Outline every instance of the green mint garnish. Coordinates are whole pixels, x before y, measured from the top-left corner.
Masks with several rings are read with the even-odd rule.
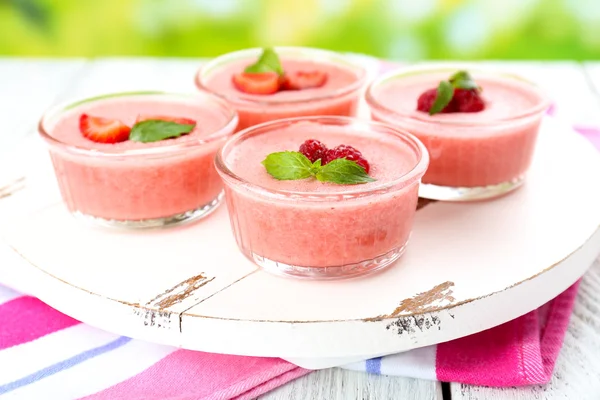
[[[284,73],[281,63],[277,54],[272,48],[264,48],[262,53],[256,63],[250,65],[245,68],[244,72],[249,73],[256,73],[275,72],[279,75],[283,75]]]
[[[450,77],[449,81],[455,88],[466,89],[475,89],[479,90],[480,89],[471,76],[467,71],[459,71]]]
[[[458,71],[450,77],[448,81],[441,81],[438,86],[435,100],[429,111],[429,115],[433,115],[442,111],[451,101],[454,95],[454,89],[468,89],[482,90],[475,82],[471,76],[467,71]]]
[[[134,141],[147,143],[154,142],[177,137],[190,133],[194,128],[196,124],[180,124],[172,121],[156,120],[145,120],[135,124],[132,128],[129,135],[129,140]]]
[[[279,180],[296,180],[314,177],[322,182],[330,182],[338,184],[361,184],[375,181],[375,179],[371,178],[362,167],[355,162],[345,159],[336,159],[323,166],[320,159],[312,163],[306,156],[299,152],[289,151],[270,153],[262,163],[270,175]]]
[[[436,96],[434,102],[431,107],[429,111],[429,115],[433,115],[440,112],[449,104],[453,97],[454,92],[454,88],[452,84],[448,81],[441,81],[438,86]]]
[[[333,182],[339,184],[361,184],[376,181],[366,173],[364,168],[355,162],[342,158],[333,160],[324,166],[320,168],[315,177],[320,181],[325,182]]]
[[[302,153],[290,151],[270,153],[262,162],[269,174],[279,180],[293,180],[304,179],[313,176],[313,163],[305,156]]]

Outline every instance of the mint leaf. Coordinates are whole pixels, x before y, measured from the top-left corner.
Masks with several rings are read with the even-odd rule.
[[[314,175],[313,170],[315,167],[308,158],[299,152],[289,151],[270,153],[262,162],[268,173],[278,180],[295,180],[308,178]],[[316,168],[320,168],[319,164]]]
[[[454,88],[465,89],[479,89],[479,86],[475,82],[471,76],[467,71],[459,71],[450,77],[449,81]]]
[[[345,159],[337,159],[332,161],[326,165],[322,166],[320,158],[313,163],[305,156],[302,153],[293,151],[283,151],[269,154],[262,163],[270,175],[279,180],[294,180],[305,179],[311,177],[316,177],[319,181],[336,183],[341,184],[357,184],[376,181],[366,173],[365,169],[353,161]]]
[[[454,81],[463,80],[472,80],[471,76],[470,75],[467,71],[462,70],[453,74],[449,79],[449,80],[452,84]]]
[[[190,133],[194,128],[196,124],[180,124],[172,121],[156,120],[145,120],[135,124],[132,128],[129,135],[129,140],[134,141],[147,143],[154,142],[177,137]]]
[[[257,62],[253,64],[246,67],[244,72],[249,73],[258,73],[275,72],[279,75],[283,75],[284,73],[281,63],[277,54],[272,48],[264,48],[262,53]]]
[[[342,158],[340,159],[336,159],[321,167],[319,171],[317,172],[316,177],[319,181],[326,182],[331,182],[339,184],[361,184],[375,181],[375,179],[371,178],[366,172],[364,168],[357,164],[356,162]]]
[[[440,112],[449,104],[452,99],[454,92],[454,88],[452,84],[448,81],[441,81],[437,89],[437,93],[434,102],[429,111],[429,115],[433,115]]]

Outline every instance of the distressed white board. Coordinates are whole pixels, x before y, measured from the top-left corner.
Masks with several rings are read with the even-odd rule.
[[[414,231],[407,253],[397,264],[382,273],[355,280],[328,282],[310,282],[274,277],[259,270],[239,253],[233,240],[225,207],[200,223],[174,229],[139,232],[89,228],[70,217],[58,197],[49,164],[42,149],[31,141],[17,158],[32,160],[26,189],[0,201],[0,232],[12,250],[6,255],[22,262],[0,262],[0,281],[37,296],[55,308],[82,321],[127,336],[204,351],[282,357],[305,367],[320,368],[450,340],[495,326],[532,310],[558,294],[580,277],[600,251],[600,156],[583,138],[551,119],[544,124],[529,182],[520,190],[494,201],[465,204],[431,203],[417,212]]]

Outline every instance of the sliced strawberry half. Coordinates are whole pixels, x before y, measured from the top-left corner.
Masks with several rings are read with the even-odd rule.
[[[87,139],[100,143],[116,143],[128,140],[131,128],[118,120],[91,116],[87,114],[81,114],[79,123],[80,131]]]
[[[274,72],[256,73],[250,73],[242,72],[244,73],[235,74],[232,78],[232,82],[237,89],[245,93],[252,94],[272,94],[278,92],[280,85],[280,78],[278,74]]]
[[[196,121],[188,118],[180,117],[176,117],[161,115],[155,115],[139,114],[136,120],[136,124],[137,123],[148,120],[157,120],[173,122],[180,124],[191,125],[196,125]]]
[[[326,72],[316,70],[311,71],[297,71],[293,73],[285,75],[282,85],[282,89],[289,90],[300,90],[304,89],[317,88],[323,86],[326,82],[328,77]]]

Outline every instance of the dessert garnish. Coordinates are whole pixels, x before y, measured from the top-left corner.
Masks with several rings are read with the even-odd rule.
[[[91,116],[87,114],[83,114],[80,116],[79,125],[80,131],[87,139],[100,143],[116,143],[128,140],[131,129],[126,125],[120,121],[111,119]]]
[[[322,160],[323,165],[327,165],[334,160],[343,158],[347,160],[353,161],[363,168],[368,175],[370,168],[369,164],[363,156],[361,152],[351,146],[345,145],[340,145],[332,149],[328,150],[323,161]]]
[[[128,140],[147,143],[159,141],[178,137],[189,133],[196,127],[196,121],[186,118],[152,115],[154,116],[138,116],[136,123],[130,128],[122,122],[118,120],[92,116],[86,114],[82,114],[79,121],[80,129],[83,136],[95,142],[102,143],[116,143]]]
[[[248,66],[244,69],[244,73],[266,73],[273,72],[281,76],[284,75],[284,71],[280,61],[279,57],[275,51],[271,48],[264,48],[259,58],[255,63]]]
[[[330,182],[338,184],[361,184],[376,181],[368,175],[369,165],[367,161],[358,150],[350,146],[342,145],[329,149],[318,140],[310,139],[301,144],[299,151],[287,151],[271,153],[262,162],[269,174],[279,180],[298,180],[313,177],[322,182]]]
[[[251,73],[244,72],[244,73],[235,74],[232,79],[234,86],[239,90],[245,93],[252,94],[257,94],[264,95],[276,93],[280,87],[280,81],[281,77],[275,72]]]
[[[131,128],[131,131],[128,140],[146,143],[159,141],[178,137],[190,133],[194,128],[196,124],[183,124],[171,121],[168,121],[155,119],[138,122]]]
[[[283,79],[280,86],[280,89],[285,90],[300,90],[321,87],[327,82],[327,74],[318,70],[313,70],[311,71],[299,71],[284,75]]]
[[[243,72],[236,74],[232,77],[232,81],[235,87],[242,92],[250,94],[272,94],[282,90],[299,90],[319,87],[324,85],[327,80],[327,74],[321,71],[316,70],[308,71],[298,71],[290,73],[285,73],[282,66],[278,54],[271,48],[264,48],[262,53],[256,62],[246,67]]]
[[[438,113],[477,112],[484,110],[485,104],[480,95],[482,89],[475,82],[471,76],[467,71],[459,71],[451,76],[448,81],[441,81],[436,89],[431,89],[427,90],[419,96],[417,107],[418,111],[428,112],[430,116]]]
[[[197,121],[187,118],[181,117],[177,117],[162,115],[151,115],[139,114],[136,120],[136,124],[137,123],[148,120],[158,120],[175,122],[175,123],[187,125],[195,125]]]
[[[328,150],[325,144],[317,140],[313,139],[309,139],[304,142],[299,148],[299,152],[306,156],[310,160],[312,164],[319,159],[323,161]]]

